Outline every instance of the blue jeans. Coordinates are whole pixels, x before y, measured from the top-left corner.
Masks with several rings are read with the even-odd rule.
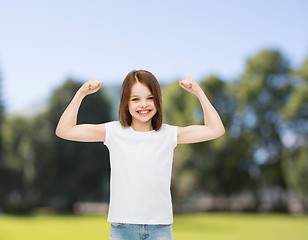
[[[136,224],[116,223],[111,223],[110,234],[110,239],[113,240],[171,240],[173,239],[172,232],[172,225],[170,224],[146,225],[148,224]]]

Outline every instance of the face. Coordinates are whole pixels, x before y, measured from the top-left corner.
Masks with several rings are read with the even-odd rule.
[[[149,123],[154,115],[156,114],[157,110],[155,106],[153,96],[151,92],[145,85],[138,82],[137,82],[132,86],[131,91],[131,93],[129,102],[128,107],[129,107],[129,111],[132,117],[132,122],[137,123]]]

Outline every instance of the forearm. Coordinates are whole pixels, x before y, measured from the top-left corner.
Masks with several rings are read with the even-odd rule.
[[[219,115],[213,106],[208,99],[202,89],[196,93],[196,94],[201,104],[204,116],[204,125],[209,127],[215,131],[224,133],[225,131],[223,124]]]
[[[79,108],[83,99],[86,95],[79,90],[78,90],[74,96],[70,103],[65,110],[59,120],[56,130],[56,135],[58,136],[62,136],[66,133],[77,124],[77,117]]]

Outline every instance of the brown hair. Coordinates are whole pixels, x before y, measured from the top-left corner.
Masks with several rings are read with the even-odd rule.
[[[132,86],[137,82],[144,84],[149,89],[153,96],[154,103],[157,110],[156,114],[152,117],[152,126],[154,130],[158,130],[161,128],[163,119],[162,112],[162,102],[161,91],[160,86],[157,80],[153,74],[145,70],[134,70],[128,73],[123,82],[121,89],[120,103],[119,112],[119,120],[122,125],[127,127],[131,125],[132,119],[131,115],[129,111],[128,104],[130,99],[131,91]]]

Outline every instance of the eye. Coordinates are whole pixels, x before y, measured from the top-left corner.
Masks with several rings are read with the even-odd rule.
[[[138,101],[138,98],[133,98],[132,101]]]
[[[150,100],[151,100],[155,99],[152,97],[147,98]]]

